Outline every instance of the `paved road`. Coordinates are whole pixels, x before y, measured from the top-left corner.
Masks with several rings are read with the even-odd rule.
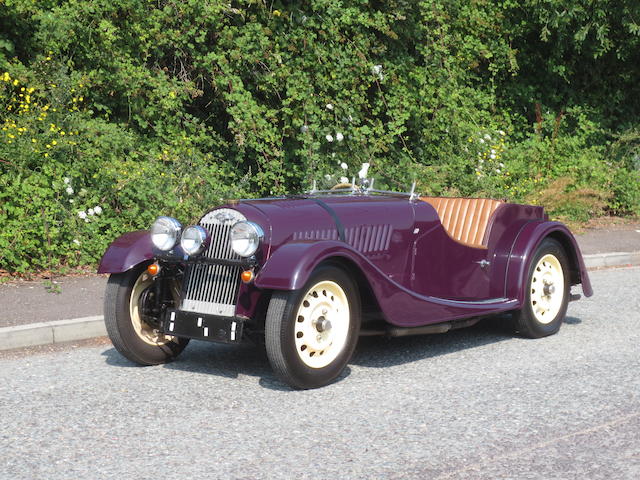
[[[392,339],[364,338],[346,375],[335,384],[315,391],[291,391],[275,381],[262,354],[249,347],[232,347],[193,342],[175,364],[146,368],[134,367],[107,345],[36,354],[10,353],[0,354],[0,400],[4,422],[0,434],[0,479],[94,479],[209,478],[231,479],[282,478],[335,479],[410,478],[625,479],[640,479],[640,267],[592,272],[596,297],[571,304],[568,319],[558,335],[540,340],[513,338],[502,319],[486,321],[473,328],[442,335]]]

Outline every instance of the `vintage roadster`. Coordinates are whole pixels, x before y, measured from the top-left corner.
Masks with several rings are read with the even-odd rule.
[[[248,339],[265,344],[268,359],[279,378],[295,388],[313,388],[328,384],[342,372],[354,351],[359,335],[401,335],[439,333],[471,325],[484,317],[510,311],[516,330],[526,337],[543,337],[559,331],[570,300],[581,298],[570,289],[580,283],[586,297],[593,293],[577,242],[565,225],[549,220],[542,207],[509,203],[491,199],[430,197],[375,190],[370,186],[347,185],[332,191],[313,191],[297,196],[233,201],[207,212],[196,225],[185,227],[171,217],[159,217],[149,231],[129,232],[113,242],[102,258],[98,272],[110,274],[105,299],[105,325],[115,348],[129,360],[146,366],[174,360],[191,339],[238,344]]]

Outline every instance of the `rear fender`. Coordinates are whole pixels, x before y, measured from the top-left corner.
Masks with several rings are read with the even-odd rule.
[[[101,274],[120,273],[127,271],[139,264],[154,258],[154,250],[149,231],[136,231],[124,234],[111,243],[102,258],[99,265],[97,273]]]
[[[570,266],[570,281],[572,285],[581,284],[583,292],[586,297],[592,296],[593,292],[588,274],[578,245],[574,237],[565,225],[559,222],[539,221],[533,221],[524,225],[517,237],[512,247],[509,261],[507,267],[505,291],[505,298],[516,298],[521,305],[524,301],[528,272],[536,250],[542,241],[548,237],[558,241],[563,247],[567,255]]]

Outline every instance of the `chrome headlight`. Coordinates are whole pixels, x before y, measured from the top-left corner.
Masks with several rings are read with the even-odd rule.
[[[264,233],[261,227],[255,223],[248,221],[241,221],[234,224],[231,229],[230,234],[231,247],[235,253],[243,257],[248,257],[254,254],[258,247],[260,242],[264,236]]]
[[[182,248],[187,255],[193,256],[198,254],[205,250],[209,243],[210,237],[207,231],[202,226],[190,226],[185,228],[181,236],[180,243]]]
[[[159,250],[168,251],[172,249],[176,244],[180,236],[180,232],[182,228],[181,224],[175,219],[170,217],[162,216],[155,221],[150,230],[152,242]]]

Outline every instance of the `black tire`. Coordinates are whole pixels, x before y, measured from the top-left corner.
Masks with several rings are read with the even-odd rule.
[[[361,319],[360,297],[352,279],[344,270],[332,265],[322,265],[315,269],[303,288],[295,291],[275,291],[270,301],[265,321],[265,340],[268,359],[277,376],[284,382],[294,388],[305,389],[317,388],[329,384],[341,374],[353,354],[359,335]],[[313,309],[313,314],[300,321],[306,314],[305,308]],[[314,306],[310,306],[306,299],[314,297]],[[313,328],[313,338],[304,339],[304,330],[309,338]],[[309,349],[300,344],[309,341]],[[313,319],[318,312],[322,314]],[[305,315],[298,315],[303,311]]]
[[[566,253],[560,243],[547,237],[538,247],[534,255],[529,269],[525,289],[524,304],[520,310],[513,313],[514,326],[521,335],[530,338],[539,338],[557,333],[561,326],[566,314],[570,292],[569,265]],[[556,281],[548,285],[544,279],[547,275]],[[563,281],[562,287],[555,288],[561,277]],[[543,306],[552,306],[545,312]],[[553,292],[548,294],[548,289],[553,287]],[[560,268],[561,272],[556,271]],[[546,319],[545,314],[549,315]]]
[[[147,338],[142,330],[136,328],[132,319],[130,304],[132,294],[138,281],[145,281],[147,262],[126,272],[110,275],[106,289],[104,305],[104,318],[108,335],[117,351],[131,361],[144,366],[161,364],[171,361],[184,350],[190,339],[159,336],[157,342],[153,343],[151,338]],[[140,319],[140,325],[146,330],[153,330],[150,326]]]

